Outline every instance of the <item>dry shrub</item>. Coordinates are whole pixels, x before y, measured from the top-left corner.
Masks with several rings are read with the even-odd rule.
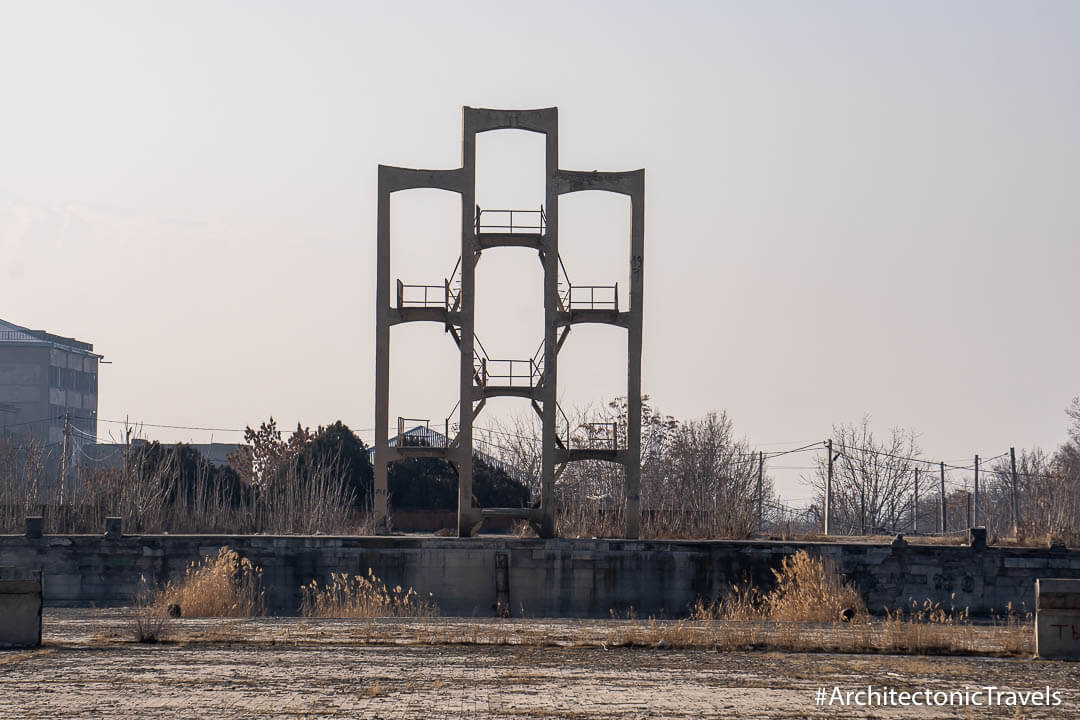
[[[301,614],[306,617],[366,618],[390,617],[428,618],[438,616],[438,609],[431,595],[423,599],[411,588],[404,590],[400,585],[390,589],[369,567],[367,576],[332,572],[329,583],[322,585],[314,581],[302,587]]]
[[[810,556],[807,552],[800,550],[794,555],[784,558],[780,570],[772,570],[777,583],[766,599],[769,618],[776,621],[830,622],[839,620],[841,611],[848,609],[854,610],[857,615],[865,614],[865,606],[859,593],[853,586],[843,581],[832,563],[823,558]]]
[[[691,618],[698,621],[717,620],[759,621],[768,619],[768,596],[764,594],[755,586],[747,581],[733,586],[726,595],[713,604],[707,604],[700,599],[691,607]]]
[[[858,590],[842,579],[832,563],[820,557],[813,557],[802,550],[783,559],[780,569],[772,571],[775,579],[775,586],[766,594],[749,582],[734,585],[726,595],[710,605],[700,600],[691,608],[691,619],[698,620],[830,622],[839,621],[842,610],[851,609],[859,620],[865,619],[867,612]]]
[[[171,604],[179,605],[184,617],[247,617],[265,614],[265,599],[262,587],[262,570],[227,546],[221,548],[216,555],[189,564],[183,577],[178,582],[170,582],[154,595],[154,607],[163,611]]]
[[[913,599],[909,608],[886,609],[884,620],[872,620],[856,589],[843,581],[831,563],[802,551],[785,559],[780,569],[772,571],[777,582],[770,592],[764,593],[750,583],[733,586],[729,594],[710,605],[699,600],[691,609],[690,623],[649,624],[623,631],[621,639],[631,644],[661,643],[675,647],[702,646],[729,649],[769,648],[796,651],[875,652],[927,654],[983,652],[1010,655],[1023,655],[1032,652],[1032,615],[1007,606],[1005,616],[994,616],[994,628],[980,631],[972,625],[967,608],[946,607],[927,599],[921,605]],[[840,623],[840,611],[849,607],[855,612],[851,623]]]
[[[131,608],[131,631],[135,641],[141,643],[154,643],[164,640],[168,635],[170,620],[164,605],[158,605],[155,601],[155,595],[147,584],[145,577],[140,575],[141,588],[133,600]],[[97,634],[103,640],[103,634],[99,630]]]

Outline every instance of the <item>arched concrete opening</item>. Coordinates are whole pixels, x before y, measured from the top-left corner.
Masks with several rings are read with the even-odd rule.
[[[416,188],[394,192],[390,197],[390,272],[392,280],[415,286],[441,286],[451,275],[460,255],[461,243],[461,198],[458,193],[440,189]],[[414,302],[423,296],[423,290],[407,294],[407,299]],[[397,300],[395,291],[393,300],[396,307]]]
[[[433,322],[401,324],[392,328],[390,351],[390,436],[396,436],[398,429],[398,418],[404,418],[409,428],[426,422],[430,428],[441,433],[445,432],[447,418],[455,424],[458,416],[453,412],[458,400],[459,353],[450,335],[446,333],[443,325]]]
[[[615,399],[627,395],[626,360],[626,330],[608,324],[574,324],[559,353],[559,403],[573,422],[583,412],[597,419],[614,413],[606,405]]]
[[[492,248],[484,251],[476,267],[476,306],[474,320],[475,334],[492,358],[528,361],[535,355],[544,337],[543,270],[535,251],[523,248]]]
[[[570,193],[562,196],[559,205],[559,252],[568,276],[573,284],[581,287],[617,285],[621,292],[620,303],[624,311],[628,306],[631,230],[631,202],[628,196],[606,191],[593,190]],[[583,300],[591,295],[599,302],[607,299],[609,292],[577,291],[574,298]]]
[[[481,414],[477,417],[473,429],[474,453],[490,464],[503,469],[516,481],[529,489],[528,503],[534,503],[539,500],[540,494],[542,425],[540,417],[526,398],[504,397],[493,397],[486,400]]]
[[[500,129],[478,133],[476,137],[476,190],[475,203],[483,209],[538,211],[545,201],[545,167],[546,139],[544,134],[526,130]],[[530,219],[527,215],[515,216],[515,222]]]

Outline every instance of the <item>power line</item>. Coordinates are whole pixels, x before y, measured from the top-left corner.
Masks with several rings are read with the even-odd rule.
[[[214,425],[199,425],[195,426],[166,423],[153,423],[137,420],[120,420],[97,417],[96,422],[134,427],[228,433],[246,433],[250,427],[237,428]],[[844,450],[881,456],[930,467],[938,467],[941,463],[930,459],[907,456],[867,447],[852,445],[841,445],[837,448],[842,454]],[[818,451],[824,447],[824,441],[817,441],[793,449],[767,452],[762,455],[767,460],[793,454]],[[475,426],[474,431],[511,439],[538,441],[538,438],[491,427]],[[980,458],[980,469],[992,473],[1010,472],[983,467],[983,463],[988,464],[1009,455],[1007,451],[989,458]],[[50,418],[4,424],[3,429],[53,422]],[[946,470],[969,472],[974,470],[974,464],[966,465],[944,463]],[[735,451],[731,456],[756,460],[759,456],[758,451]],[[1056,476],[1049,473],[1016,472],[1018,476],[1049,479]],[[817,466],[784,466],[772,465],[770,469],[789,470],[815,470]],[[485,442],[493,448],[506,452],[514,450],[490,439]],[[73,425],[73,431],[96,442],[98,437],[85,432]],[[355,433],[374,433],[375,427],[362,428],[350,428]],[[787,443],[761,443],[755,447],[764,447],[791,444]],[[296,434],[297,430],[278,429],[278,433]]]

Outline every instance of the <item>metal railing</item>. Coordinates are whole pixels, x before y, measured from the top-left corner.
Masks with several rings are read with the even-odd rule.
[[[558,302],[560,311],[567,311],[566,301],[569,297],[569,289],[573,286],[560,254],[558,260],[559,276],[557,280],[558,288]]]
[[[444,421],[444,433],[446,440],[446,447],[455,447],[457,443],[460,426],[459,422],[452,422],[455,414],[460,406],[460,400],[457,400]]]
[[[448,311],[456,311],[460,305],[461,285],[461,257],[459,256],[449,276],[444,282],[446,288],[447,304]]]
[[[486,367],[486,362],[490,359],[486,350],[474,332],[474,383],[478,386],[484,386],[487,384]]]
[[[570,421],[559,403],[556,401],[556,412],[557,410],[555,433],[557,440],[561,442],[564,448],[568,449],[570,446]]]
[[[490,209],[482,210],[477,204],[475,220],[475,231],[477,235],[485,231],[492,232],[543,234],[546,229],[546,214],[542,205],[539,210]]]
[[[428,420],[404,418],[398,417],[398,436],[390,438],[390,445],[398,447],[417,447],[441,449],[455,447],[457,439],[458,429],[456,425],[451,425],[447,417],[446,433],[442,433],[430,427]],[[532,478],[515,465],[497,456],[497,452],[503,449],[496,443],[478,438],[474,438],[474,446],[473,457],[493,468],[499,470],[520,481],[524,482]],[[475,449],[476,445],[489,447],[493,452],[487,452]],[[374,459],[374,446],[369,451],[369,458]],[[483,428],[478,428],[473,430],[483,432]],[[455,434],[451,440],[451,432]],[[406,425],[413,426],[406,429]]]
[[[618,283],[612,286],[600,285],[569,285],[560,301],[564,310],[586,309],[593,310],[618,310]]]
[[[450,308],[450,293],[449,284],[439,285],[424,285],[406,284],[398,279],[397,284],[397,308]]]
[[[619,450],[618,433],[618,426],[616,422],[584,422],[577,429],[581,432],[576,433],[572,439],[574,448],[610,450]]]
[[[536,385],[538,386],[543,384],[543,379],[545,355],[545,341],[542,339],[532,358],[532,361],[537,368],[538,376]]]
[[[530,359],[512,359],[492,358],[474,333],[474,381],[477,386],[484,387],[491,385],[502,387],[536,388],[542,384],[544,363],[544,341]]]
[[[495,359],[484,357],[481,361],[479,371],[483,386],[495,385],[499,387],[532,388],[538,387],[542,374],[542,370],[533,359]]]
[[[397,424],[397,432],[394,443],[396,447],[420,446],[421,442],[418,439],[418,435],[414,434],[406,435],[406,425],[422,424],[421,434],[426,430],[430,430],[428,419],[408,418],[399,416]],[[410,427],[410,431],[414,429]]]
[[[618,311],[618,284],[610,285],[575,285],[570,279],[560,254],[558,261],[559,272],[558,285],[558,301],[560,311],[568,311],[578,309],[601,310],[613,310]]]
[[[455,311],[459,308],[461,291],[460,264],[460,256],[449,277],[440,285],[407,284],[397,279],[397,308],[442,308],[448,311]]]

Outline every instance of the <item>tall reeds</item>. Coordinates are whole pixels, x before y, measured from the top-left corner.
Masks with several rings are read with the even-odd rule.
[[[262,584],[262,570],[230,548],[222,547],[216,555],[190,564],[182,577],[165,585],[154,593],[153,606],[160,611],[173,605],[177,606],[184,617],[249,617],[265,614],[265,599]]]
[[[434,617],[438,615],[438,608],[431,596],[421,597],[413,588],[403,589],[400,585],[390,588],[369,568],[366,576],[341,573],[332,573],[328,583],[322,584],[315,581],[301,588],[301,614],[306,617],[372,618],[380,617],[397,617],[420,618]]]
[[[43,515],[46,534],[101,533],[106,515],[122,516],[127,533],[169,533],[370,534],[370,517],[357,500],[338,462],[315,463],[302,467],[291,465],[257,488],[236,482],[201,458],[192,462],[193,448],[181,446],[162,447],[156,454],[128,450],[121,467],[102,468],[86,460],[75,465],[64,483],[46,460],[44,448],[31,441],[15,443],[0,436],[0,533],[21,533],[28,515]]]

